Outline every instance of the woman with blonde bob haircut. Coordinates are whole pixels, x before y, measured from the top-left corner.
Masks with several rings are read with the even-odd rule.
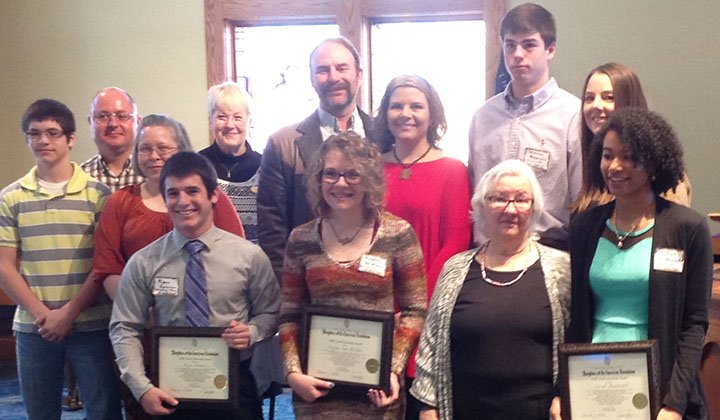
[[[558,373],[557,345],[564,342],[564,332],[569,320],[570,278],[570,259],[568,253],[542,245],[534,239],[533,223],[542,215],[544,205],[542,191],[532,169],[520,160],[506,160],[490,169],[479,182],[471,201],[473,218],[488,240],[479,247],[453,256],[444,266],[431,301],[421,338],[417,361],[417,374],[410,392],[425,406],[421,411],[420,419],[515,419],[548,420],[551,405],[559,405],[554,391]]]
[[[257,222],[257,195],[259,179],[258,173],[262,157],[260,153],[254,151],[248,141],[253,100],[249,93],[240,85],[234,82],[225,82],[212,86],[208,91],[208,109],[209,121],[212,137],[210,146],[197,152],[210,160],[218,175],[218,185],[232,200],[245,229],[247,239],[255,243],[258,241]]]
[[[289,385],[293,388],[295,414],[298,419],[319,418],[357,418],[359,414],[365,419],[399,419],[403,417],[405,395],[401,379],[411,352],[418,340],[426,309],[426,296],[422,252],[412,227],[405,221],[383,210],[384,181],[382,161],[376,148],[353,132],[345,132],[331,137],[325,141],[308,169],[307,183],[309,200],[318,218],[293,229],[286,248],[282,281],[283,300],[280,315],[280,343]],[[302,372],[299,349],[302,308],[311,304],[362,311],[383,311],[391,316],[398,311],[394,328],[389,393],[372,388],[364,395],[333,388],[334,384]]]

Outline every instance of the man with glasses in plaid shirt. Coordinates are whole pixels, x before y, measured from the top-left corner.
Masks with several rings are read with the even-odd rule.
[[[84,162],[81,166],[84,171],[97,180],[109,186],[112,191],[134,184],[140,184],[144,178],[134,172],[132,164],[132,150],[138,124],[141,118],[137,110],[137,106],[133,98],[125,91],[116,87],[108,87],[99,91],[93,99],[88,120],[98,151],[97,155]]]

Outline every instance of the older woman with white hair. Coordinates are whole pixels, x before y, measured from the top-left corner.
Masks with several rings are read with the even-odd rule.
[[[474,221],[488,240],[479,247],[456,255],[445,264],[434,292],[420,341],[416,375],[411,392],[424,406],[420,419],[546,419],[555,394],[554,387],[558,372],[557,345],[564,341],[564,332],[569,316],[570,282],[570,254],[540,244],[534,239],[533,224],[542,213],[544,205],[542,192],[532,169],[522,161],[509,160],[500,163],[486,173],[476,188],[471,202]]]
[[[257,206],[256,201],[259,177],[258,172],[261,161],[261,154],[253,150],[247,139],[249,130],[253,100],[247,91],[236,82],[225,82],[212,86],[208,91],[208,101],[209,123],[213,138],[213,144],[197,153],[208,158],[215,168],[219,179],[218,185],[231,199],[244,226],[246,238],[257,244]]]

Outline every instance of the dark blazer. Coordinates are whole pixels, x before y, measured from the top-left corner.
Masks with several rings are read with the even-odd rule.
[[[313,219],[313,213],[307,201],[307,192],[304,176],[306,167],[320,147],[323,141],[320,129],[320,121],[317,110],[307,118],[298,124],[283,128],[271,136],[264,151],[259,171],[259,186],[257,199],[259,244],[269,257],[278,280],[281,279],[285,248],[290,233],[292,229]],[[360,110],[359,112],[366,135],[372,133],[372,118]]]
[[[658,197],[656,201],[656,215],[652,241],[653,256],[658,248],[685,250],[685,263],[683,272],[677,273],[655,270],[651,261],[649,289],[648,337],[659,341],[660,355],[660,390],[663,405],[684,414],[685,419],[709,419],[707,404],[698,374],[705,334],[708,324],[708,306],[711,292],[713,257],[709,230],[705,218],[691,209],[667,201]],[[571,322],[566,338],[566,342],[591,342],[594,324],[594,300],[588,277],[589,271],[599,239],[605,227],[605,222],[612,214],[615,203],[611,202],[579,214],[571,223],[571,256],[572,278]]]

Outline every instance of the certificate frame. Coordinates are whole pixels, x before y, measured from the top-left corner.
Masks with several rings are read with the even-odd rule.
[[[333,382],[337,388],[348,392],[365,394],[369,388],[381,389],[390,396],[390,378],[395,314],[391,312],[372,311],[332,307],[317,305],[308,305],[303,308],[303,319],[301,341],[301,361],[303,372],[309,375]],[[310,353],[323,351],[332,353],[331,349],[314,348],[318,342],[323,342],[323,336],[329,333],[320,330],[318,325],[335,325],[341,321],[346,328],[354,328],[358,325],[368,327],[373,331],[369,340],[377,346],[368,346],[363,349],[369,351],[370,358],[359,357],[367,360],[363,363],[357,363],[353,366],[361,371],[364,366],[368,373],[377,369],[376,380],[357,380],[353,373],[331,372],[334,368],[333,360],[347,355],[336,354],[335,357],[324,358],[322,363],[325,373],[317,373],[315,358]],[[338,345],[332,341],[340,338],[340,345],[349,346],[351,352],[360,348],[360,340],[366,340],[363,333],[356,343],[353,339],[357,337],[348,333],[348,337],[338,335],[328,340],[328,345]],[[350,357],[344,357],[345,361],[354,359]],[[336,370],[343,370],[342,366]]]
[[[178,407],[190,409],[204,408],[219,409],[231,409],[238,408],[240,355],[238,351],[228,347],[221,335],[225,328],[219,327],[154,327],[151,332],[151,361],[150,370],[152,383],[161,389],[172,394],[179,402]],[[215,397],[203,398],[187,396],[182,392],[178,395],[160,385],[165,382],[161,373],[172,366],[173,361],[178,364],[178,360],[167,360],[162,355],[173,349],[169,347],[178,342],[182,345],[181,351],[186,352],[188,344],[202,353],[207,348],[227,349],[226,358],[224,352],[216,356],[211,350],[209,358],[216,358],[221,370],[220,374],[213,376],[212,384],[219,389],[227,388],[227,397]],[[194,384],[187,384],[188,388]],[[189,361],[190,365],[195,362]]]
[[[656,339],[641,341],[605,343],[560,344],[558,348],[560,393],[563,419],[572,420],[572,404],[571,385],[583,385],[595,381],[601,392],[607,392],[608,385],[613,381],[617,381],[616,373],[634,377],[647,374],[647,391],[633,394],[632,405],[639,410],[645,408],[644,403],[646,403],[650,414],[650,419],[655,419],[661,407],[659,384],[659,347]],[[610,366],[617,366],[617,361],[623,362],[632,358],[644,357],[646,370],[640,373],[623,371],[616,368],[610,367],[606,370],[594,372],[601,375],[593,375],[593,372],[582,372],[582,378],[571,378],[571,358],[582,358],[587,356],[603,360],[603,364],[610,364]],[[605,381],[599,377],[608,374]],[[572,360],[576,363],[579,359]]]

